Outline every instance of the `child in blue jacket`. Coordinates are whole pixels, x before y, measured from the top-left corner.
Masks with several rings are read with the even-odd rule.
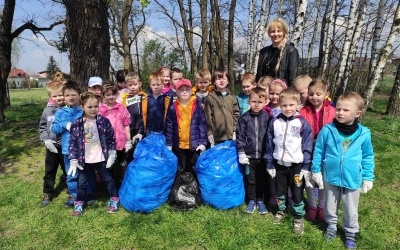
[[[358,119],[362,113],[364,101],[360,95],[355,92],[346,92],[337,99],[335,118],[333,122],[322,128],[317,138],[312,163],[312,170],[313,180],[318,184],[320,189],[325,189],[326,202],[325,205],[325,220],[328,225],[326,232],[327,241],[330,242],[334,239],[337,233],[338,211],[340,200],[342,200],[343,212],[343,225],[345,233],[345,246],[349,249],[356,249],[356,235],[359,231],[358,216],[358,209],[360,192],[365,193],[372,189],[374,178],[374,154],[371,139],[371,133],[369,129],[359,124]]]

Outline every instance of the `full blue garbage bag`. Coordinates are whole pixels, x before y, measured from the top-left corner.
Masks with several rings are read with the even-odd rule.
[[[165,136],[161,134],[151,133],[139,142],[134,153],[134,160],[129,164],[119,191],[120,203],[127,210],[133,212],[139,212],[148,213],[154,210],[166,202],[175,178],[177,167],[177,158],[166,146]]]
[[[202,153],[198,159],[195,170],[199,183],[200,191],[203,202],[212,206],[218,209],[227,209],[234,208],[243,204],[245,196],[243,177],[242,173],[240,172],[235,142],[231,140],[228,140],[223,143],[218,144]]]

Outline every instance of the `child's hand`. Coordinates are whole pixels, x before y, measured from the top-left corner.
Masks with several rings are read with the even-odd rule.
[[[46,141],[44,142],[46,147],[50,152],[54,153],[58,153],[58,151],[56,147],[53,145],[57,142],[56,141],[49,139],[48,140],[44,140]]]
[[[245,153],[244,152],[240,152],[239,155],[239,163],[243,165],[251,164],[249,162],[249,160]]]
[[[137,142],[135,141],[140,141],[142,138],[142,134],[139,134],[135,135],[132,139],[133,143]]]
[[[300,173],[300,177],[299,175],[300,180],[304,177],[305,182],[306,186],[306,187],[313,188],[313,186],[311,182],[311,172],[307,170],[303,170],[303,168]]]
[[[272,177],[270,178],[275,178],[276,174],[276,169],[274,168],[272,169],[267,169],[268,174]]]
[[[363,183],[363,185],[361,189],[361,193],[366,193],[372,189],[373,187],[373,182],[371,181],[364,180]]]
[[[205,150],[205,146],[204,145],[200,145],[196,148],[195,152],[196,151],[200,150],[201,151],[200,154],[204,152]]]
[[[68,171],[67,175],[69,175],[73,177],[76,175],[77,169],[83,170],[83,168],[80,164],[79,166],[78,160],[74,159],[73,159],[71,160],[70,161],[70,167]]]
[[[232,139],[234,141],[236,141],[236,132],[233,132]]]
[[[209,144],[210,142],[211,147],[214,147],[215,143],[213,135],[209,135],[208,138]]]
[[[110,150],[109,152],[109,156],[106,164],[106,168],[111,168],[115,161],[116,157],[116,151],[114,150]]]
[[[312,176],[312,178],[319,187],[319,189],[323,189],[324,187],[322,175],[321,173],[313,173]]]
[[[167,146],[168,150],[172,151],[172,146]]]
[[[66,129],[66,130],[70,131],[70,130],[72,123],[71,122],[67,122],[65,127]]]
[[[125,148],[125,152],[127,152],[132,149],[132,142],[133,141],[130,140],[126,141]]]

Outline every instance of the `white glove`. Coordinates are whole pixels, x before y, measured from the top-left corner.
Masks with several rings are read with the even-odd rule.
[[[44,140],[46,141],[44,142],[46,147],[50,152],[54,153],[58,153],[58,151],[56,147],[53,145],[57,142],[55,141],[50,139],[46,139],[48,140]]]
[[[324,189],[324,187],[322,175],[321,173],[312,173],[312,178],[319,187],[319,189]]]
[[[233,132],[232,139],[234,141],[236,141],[236,132]]]
[[[363,185],[361,189],[361,193],[366,193],[372,189],[373,187],[373,182],[371,181],[364,180],[363,183]]]
[[[115,161],[116,157],[116,151],[114,150],[110,150],[109,153],[108,159],[106,164],[106,168],[111,168]]]
[[[171,152],[172,150],[172,146],[167,146],[167,147]]]
[[[272,177],[270,178],[275,178],[276,174],[276,169],[274,168],[272,169],[267,169],[268,174]]]
[[[215,143],[213,135],[209,135],[208,138],[209,144],[210,142],[211,147],[214,147],[215,145]]]
[[[204,152],[206,148],[205,147],[204,145],[199,145],[196,149],[196,151],[200,150],[201,151],[200,154]]]
[[[239,163],[243,165],[249,164],[249,160],[245,153],[243,152],[241,152],[238,154],[239,158]]]
[[[69,132],[72,124],[71,122],[67,122],[66,126],[65,127]]]
[[[125,146],[125,152],[128,152],[131,148],[132,150],[132,141],[131,140],[127,140]]]
[[[73,177],[76,175],[77,169],[83,170],[83,168],[80,164],[79,166],[78,160],[74,159],[72,160],[70,160],[70,167],[68,171],[67,175],[69,175]]]
[[[142,138],[143,137],[142,134],[139,134],[135,135],[132,139],[133,143],[134,143],[138,140],[139,142]]]
[[[313,188],[313,186],[311,182],[312,178],[311,177],[311,172],[307,170],[303,170],[303,168],[300,173],[299,177],[300,181],[304,176],[305,183],[307,188]]]

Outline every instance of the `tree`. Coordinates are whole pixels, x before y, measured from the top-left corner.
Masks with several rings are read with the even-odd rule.
[[[61,71],[61,70],[58,65],[58,64],[55,60],[53,56],[50,56],[49,61],[47,65],[46,71],[48,71],[48,74],[51,75],[55,74],[57,72]]]
[[[303,32],[304,22],[304,17],[306,12],[308,1],[306,0],[299,0],[298,3],[296,15],[295,25],[294,28],[294,32],[291,40],[292,40],[294,46],[297,47],[300,40],[300,38]]]
[[[397,71],[396,76],[394,83],[389,100],[389,102],[387,108],[386,113],[392,115],[399,115],[400,113],[400,62],[397,67]]]
[[[14,13],[16,2],[15,0],[5,0],[2,14],[0,16],[1,20],[0,21],[0,123],[5,123],[5,118],[4,111],[8,103],[7,96],[7,80],[11,67],[12,42],[25,30],[30,30],[36,35],[42,34],[41,31],[46,31],[50,30],[55,26],[64,22],[60,21],[57,21],[48,27],[38,27],[33,19],[27,21],[13,31],[12,30],[12,26],[14,17]]]

